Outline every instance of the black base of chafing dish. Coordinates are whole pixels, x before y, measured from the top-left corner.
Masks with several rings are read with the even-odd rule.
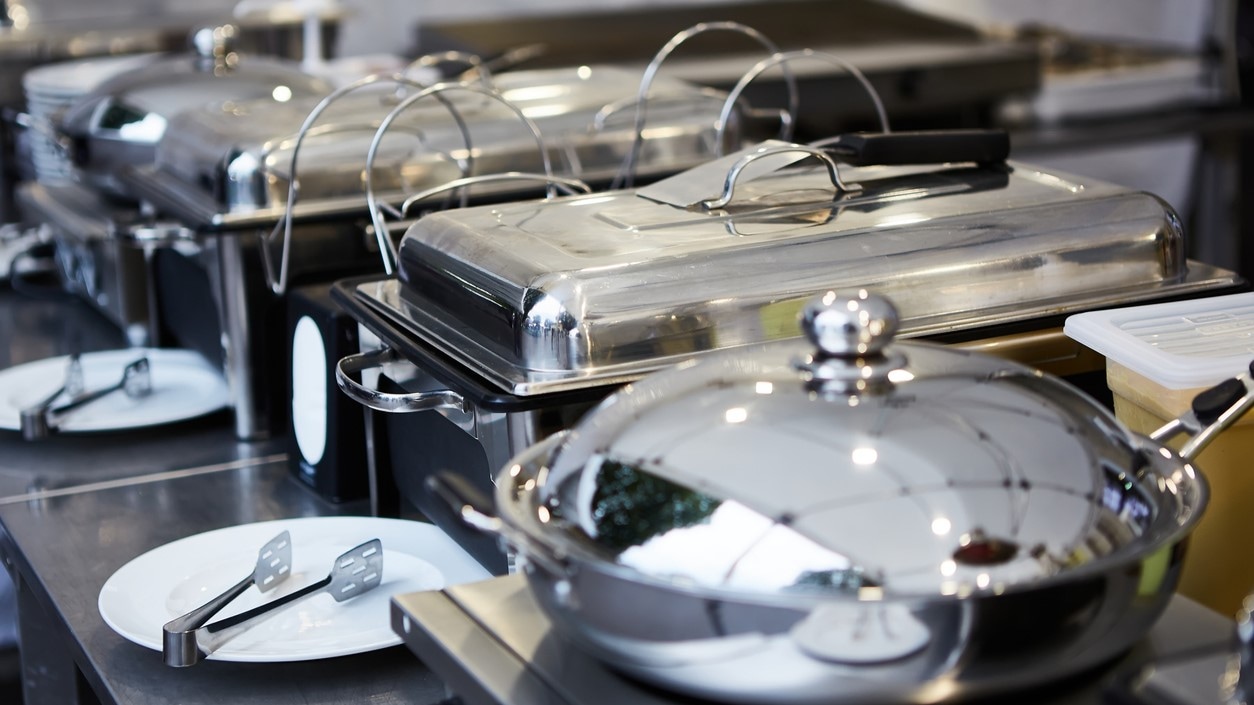
[[[520,574],[442,590],[398,595],[392,599],[392,625],[407,647],[446,682],[465,705],[678,705],[709,702],[658,690],[621,676],[575,648],[554,632],[552,623],[539,608]],[[1010,702],[1044,705],[1094,705],[1105,702],[1123,705],[1218,705],[1216,655],[1226,653],[1233,623],[1185,598],[1176,597],[1148,636],[1119,662],[1090,673],[1014,695]],[[1149,689],[1129,690],[1129,677],[1147,663],[1155,663],[1160,671],[1153,697],[1169,693],[1191,694],[1194,699],[1149,699]],[[1200,655],[1211,658],[1190,664],[1191,668],[1174,668],[1185,659],[1196,660]],[[980,702],[1008,702],[1005,696]]]
[[[285,331],[288,343],[285,370],[290,370],[291,432],[286,435],[289,470],[295,478],[329,501],[338,503],[368,497],[368,478],[365,467],[364,409],[337,389],[334,370],[337,360],[359,349],[357,324],[330,297],[330,285],[318,284],[291,289],[287,294]]]
[[[158,345],[162,340],[151,317],[146,254],[141,246],[121,236],[143,219],[135,204],[116,201],[76,183],[22,183],[15,191],[15,204],[25,223],[49,228],[57,247],[56,258],[63,288],[88,302],[122,330],[132,345]]]
[[[378,492],[390,495],[391,513],[403,517],[412,511],[436,524],[493,575],[503,575],[508,572],[508,560],[496,538],[472,528],[425,488],[426,479],[440,472],[455,469],[459,475],[468,478],[479,491],[490,496],[495,468],[491,467],[484,449],[458,425],[438,413],[376,414],[373,428],[375,446],[381,457],[375,458]],[[380,388],[389,391],[413,391],[388,380],[380,382]]]
[[[507,558],[497,540],[467,526],[424,487],[427,476],[452,469],[467,478],[482,492],[491,494],[493,477],[515,451],[573,423],[616,386],[606,385],[590,389],[523,397],[491,388],[484,380],[441,353],[405,336],[396,335],[389,320],[363,303],[353,293],[356,285],[373,277],[336,281],[331,290],[332,297],[360,324],[400,352],[405,359],[421,361],[418,376],[398,380],[381,373],[378,388],[386,392],[417,392],[438,388],[451,389],[466,398],[474,409],[473,413],[439,412],[396,414],[367,411],[371,473],[371,498],[375,513],[400,516],[413,509],[443,529],[489,571],[500,576],[507,571]]]
[[[0,223],[15,222],[21,218],[15,204],[14,193],[23,176],[17,156],[15,132],[17,127],[8,112],[0,112]]]
[[[379,389],[386,392],[428,391],[439,386],[452,387],[472,399],[479,412],[473,416],[432,412],[397,414],[372,412],[371,435],[374,504],[386,507],[382,513],[402,516],[413,510],[441,528],[491,573],[502,576],[508,569],[508,559],[497,538],[470,527],[443,502],[425,487],[427,478],[452,469],[469,480],[482,493],[490,497],[493,491],[493,479],[516,447],[493,439],[486,427],[495,424],[508,425],[511,419],[523,419],[522,424],[529,427],[531,440],[535,441],[571,425],[607,393],[609,388],[560,400],[532,400],[512,399],[488,389],[434,351],[424,350],[419,357],[427,366],[422,377],[397,381],[380,374]],[[406,356],[419,354],[415,348],[408,348]]]
[[[285,435],[289,429],[290,407],[290,336],[287,313],[288,295],[274,295],[266,280],[256,231],[203,236],[198,247],[187,251],[172,246],[155,251],[152,269],[156,316],[161,333],[175,344],[198,351],[223,365],[231,387],[236,418],[236,432],[241,440],[258,440]],[[299,287],[378,270],[378,253],[369,251],[359,229],[351,223],[328,223],[297,229],[300,247],[294,247],[287,291]]]

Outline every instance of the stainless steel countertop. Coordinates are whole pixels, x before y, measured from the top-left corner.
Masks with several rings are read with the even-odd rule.
[[[392,628],[402,636],[407,646],[448,683],[466,705],[695,705],[708,702],[646,686],[618,674],[578,650],[556,633],[549,619],[539,608],[520,574],[440,590],[394,596],[392,603]],[[1027,705],[1219,705],[1215,686],[1224,661],[1221,656],[1231,637],[1232,622],[1185,597],[1175,597],[1151,632],[1125,656],[1099,669],[1024,692],[1002,694],[967,702],[985,705],[1010,702]],[[1158,684],[1135,696],[1126,689],[1130,678],[1146,663],[1157,663],[1176,670],[1163,673]],[[1188,693],[1186,699],[1162,696],[1169,691]]]
[[[227,466],[274,457],[283,451],[282,439],[261,443],[237,442],[227,410],[203,418],[154,431],[56,436],[40,442],[25,442],[17,431],[0,430],[0,502],[23,498],[34,493],[115,482],[137,476],[195,468]],[[77,348],[80,353],[126,347],[125,338],[114,325],[81,300],[74,298],[34,298],[0,287],[0,369],[68,353]]]
[[[277,443],[237,443],[225,413],[191,423],[125,434],[54,438],[36,444],[24,442],[15,432],[0,432],[0,558],[17,584],[27,705],[79,703],[255,703],[259,705],[364,703],[435,705],[457,701],[445,680],[469,703],[513,704],[585,702],[551,697],[551,686],[539,672],[553,670],[556,642],[523,661],[509,640],[477,628],[466,607],[450,604],[496,586],[512,594],[494,596],[497,614],[526,597],[516,577],[483,583],[481,588],[421,595],[423,600],[454,608],[445,615],[475,634],[452,652],[432,636],[449,625],[440,620],[404,635],[410,648],[432,661],[430,667],[402,646],[351,656],[308,662],[258,664],[209,661],[191,669],[164,667],[160,654],[127,641],[104,623],[96,604],[103,582],[133,557],[177,539],[222,527],[281,518],[366,514],[365,503],[329,504],[291,478]],[[36,301],[0,288],[0,368],[66,352],[75,333],[83,351],[121,346],[120,336],[92,310],[75,300]],[[1166,655],[1227,641],[1229,621],[1181,597],[1131,659]],[[1046,694],[1032,703],[1099,703],[1097,680],[1076,691]],[[616,697],[638,692],[620,683],[607,686],[591,671],[565,684],[563,688],[611,687]],[[507,668],[484,672],[471,652],[494,653]],[[567,652],[559,670],[579,667],[588,657]],[[535,609],[524,610],[521,625],[540,626]],[[548,632],[526,627],[522,643],[529,644]],[[486,694],[500,686],[513,695],[503,701]],[[414,608],[399,597],[393,615],[399,632],[400,608]]]
[[[243,443],[235,440],[228,413],[221,413],[193,422],[127,433],[56,437],[35,443],[23,441],[17,432],[0,432],[0,558],[16,583],[26,705],[81,703],[253,703],[269,705],[324,703],[433,704],[447,700],[445,684],[402,646],[328,660],[267,664],[209,662],[179,671],[165,666],[159,653],[128,642],[103,622],[96,604],[103,582],[132,558],[174,540],[217,528],[280,518],[367,514],[366,502],[330,504],[290,477],[281,441]],[[82,351],[121,347],[124,341],[99,315],[77,300],[34,300],[0,288],[0,368],[65,353],[76,334]]]

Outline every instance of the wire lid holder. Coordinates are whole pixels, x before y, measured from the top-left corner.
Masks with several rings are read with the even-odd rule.
[[[396,85],[398,99],[406,88],[425,89],[431,85],[409,77],[411,70],[434,67],[442,63],[463,63],[487,86],[491,86],[491,72],[489,66],[476,55],[458,51],[448,51],[419,56],[399,72],[371,74],[339,88],[323,98],[306,117],[296,134],[288,169],[288,191],[284,214],[261,246],[264,275],[273,294],[282,295],[286,292],[291,254],[292,230],[294,218],[293,209],[299,197],[299,183],[296,177],[300,150],[306,137],[345,132],[361,129],[359,125],[328,125],[316,130],[313,125],[332,104],[347,95],[373,85],[389,83]],[[469,127],[460,112],[444,96],[436,96],[450,112],[461,133],[467,154],[467,158],[455,160],[464,177],[473,167],[473,152]],[[269,247],[282,230],[282,247],[280,265],[276,273]],[[378,131],[379,124],[368,124],[367,129]],[[277,144],[285,144],[288,140],[280,140]]]
[[[567,179],[554,176],[549,152],[539,128],[521,109],[493,88],[469,83],[438,83],[407,97],[393,109],[381,123],[372,141],[367,155],[365,173],[367,203],[375,233],[385,274],[394,275],[399,256],[389,234],[384,210],[394,218],[404,218],[406,211],[416,203],[434,195],[464,188],[473,184],[511,180],[539,181],[546,184],[546,198],[555,198],[559,190],[567,193],[591,191],[590,187],[576,179]],[[380,201],[374,191],[373,166],[383,137],[400,114],[419,101],[430,96],[437,97],[450,91],[465,91],[478,94],[502,104],[516,115],[534,139],[543,164],[543,174],[520,172],[464,177],[410,196],[399,209]],[[469,135],[463,132],[467,151],[471,151]],[[449,102],[441,100],[452,113],[458,112]]]
[[[635,172],[643,144],[643,135],[646,119],[649,94],[653,82],[662,64],[680,45],[701,34],[718,31],[732,32],[744,35],[758,42],[772,55],[780,54],[778,46],[758,30],[738,22],[728,21],[698,23],[674,35],[654,56],[643,74],[635,104],[635,136],[630,150],[611,185],[611,189],[630,188],[634,183]],[[786,64],[783,68],[789,96],[787,112],[781,112],[781,139],[790,139],[799,103],[797,82]],[[716,155],[722,156],[725,115],[720,117],[718,132],[719,140],[715,147]]]
[[[887,134],[891,131],[888,117],[881,97],[864,73],[851,63],[839,56],[806,48],[801,50],[786,52],[778,52],[759,62],[742,76],[727,96],[722,108],[717,126],[718,130],[717,138],[719,146],[723,145],[725,131],[733,108],[745,89],[764,72],[775,66],[787,67],[791,62],[803,59],[817,60],[841,67],[856,79],[864,89],[873,104],[882,132]],[[810,144],[815,147],[822,146],[824,139]],[[781,139],[788,140],[787,136],[781,135]]]
[[[299,182],[297,175],[300,152],[306,137],[356,129],[361,129],[357,126],[325,126],[320,130],[314,130],[314,124],[332,104],[349,94],[373,85],[390,83],[397,86],[398,91],[408,88],[425,89],[426,85],[401,73],[389,74],[384,73],[369,75],[337,89],[323,98],[306,117],[296,134],[288,169],[288,190],[284,213],[262,244],[261,250],[264,274],[271,291],[277,295],[283,295],[286,291],[289,272],[294,214],[293,210],[299,197]],[[270,249],[271,244],[282,233],[282,248],[279,266],[276,273]],[[467,142],[469,138],[468,129],[458,113],[450,107]],[[373,124],[370,129],[377,129]]]

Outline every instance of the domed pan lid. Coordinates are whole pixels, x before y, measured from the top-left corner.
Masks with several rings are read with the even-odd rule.
[[[884,299],[859,292],[846,296],[831,293],[802,312],[810,343],[777,343],[707,356],[637,382],[610,397],[573,429],[550,456],[521,515],[541,517],[521,528],[560,555],[582,555],[669,584],[758,595],[847,593],[865,598],[1001,593],[1138,559],[1190,529],[1205,503],[1206,486],[1178,456],[1130,432],[1100,405],[1053,378],[1009,361],[932,345],[892,343],[897,313]]]

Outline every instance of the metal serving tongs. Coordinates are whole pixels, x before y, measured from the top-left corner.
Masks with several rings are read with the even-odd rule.
[[[69,355],[62,383],[58,388],[40,402],[21,410],[20,415],[21,430],[24,438],[31,441],[47,434],[46,413],[55,401],[63,396],[72,398],[82,393],[83,385],[83,377],[81,359],[78,353]],[[39,433],[42,427],[43,435]]]
[[[45,438],[58,430],[61,424],[70,413],[121,389],[129,398],[141,398],[151,393],[152,388],[149,362],[147,357],[138,358],[125,367],[121,378],[116,384],[90,392],[83,392],[81,363],[77,355],[72,355],[68,364],[65,379],[61,387],[43,401],[20,411],[20,427],[24,440],[36,440]],[[53,408],[53,403],[64,394],[70,396],[69,401]]]
[[[232,639],[281,610],[320,592],[328,592],[336,602],[342,602],[370,591],[382,583],[383,558],[380,538],[376,538],[359,545],[337,557],[326,577],[301,589],[239,614],[200,626],[229,600],[219,605],[196,624],[197,620],[188,618],[196,612],[172,621],[164,626],[163,651],[165,663],[176,668],[194,665]]]
[[[200,655],[196,647],[195,633],[224,607],[254,585],[263,593],[275,588],[291,575],[292,550],[289,531],[284,530],[271,539],[259,549],[253,572],[210,601],[186,614],[163,625],[163,653],[166,664],[177,667],[193,665],[198,662]]]

